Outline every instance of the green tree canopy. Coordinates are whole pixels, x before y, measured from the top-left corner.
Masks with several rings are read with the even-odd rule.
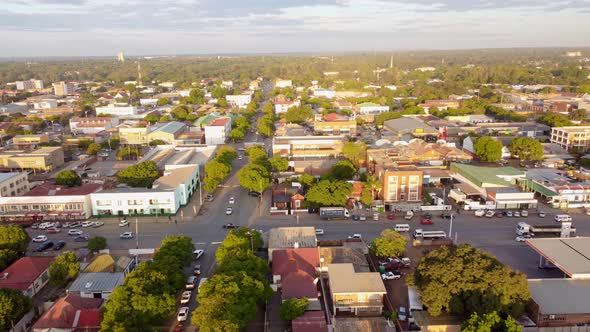
[[[499,161],[502,156],[502,150],[503,146],[501,142],[490,137],[484,136],[476,139],[474,146],[474,150],[475,154],[479,156],[483,161],[494,162]]]
[[[269,159],[269,160],[272,170],[282,172],[286,171],[289,167],[289,165],[288,160],[277,155],[270,158]]]
[[[366,153],[367,147],[365,143],[361,142],[346,142],[342,149],[342,154],[355,165],[358,167],[360,161],[366,159]]]
[[[408,284],[416,287],[421,295],[423,303],[430,314],[437,316],[444,311],[457,314],[486,313],[497,311],[500,315],[508,314],[514,317],[519,317],[523,312],[526,304],[530,297],[526,276],[522,273],[513,270],[499,262],[495,257],[488,253],[466,244],[453,247],[441,247],[434,250],[422,257],[415,271],[407,280]]]
[[[352,179],[352,178],[356,172],[356,169],[352,162],[351,162],[347,160],[341,160],[332,166],[331,173],[335,179],[340,180],[347,180]]]
[[[107,242],[106,238],[99,236],[95,236],[89,239],[87,247],[90,251],[94,252],[98,252],[99,251],[107,248]]]
[[[32,299],[22,294],[22,292],[17,290],[6,288],[0,288],[0,330],[5,331],[9,331],[16,324],[17,324],[24,315],[32,309]]]
[[[65,285],[69,280],[73,280],[79,274],[80,270],[80,264],[77,259],[75,255],[72,251],[67,251],[56,257],[56,258],[49,268],[50,282],[52,285],[61,287]]]
[[[219,180],[209,177],[205,177],[203,180],[203,188],[206,192],[211,193],[215,191],[219,185],[220,184]]]
[[[381,127],[385,121],[401,118],[402,116],[403,115],[398,112],[386,112],[378,115],[375,119],[375,124],[377,127]]]
[[[352,192],[352,185],[343,181],[338,181],[322,180],[309,189],[305,196],[306,200],[311,204],[315,206],[327,207],[334,206],[344,206]]]
[[[216,160],[225,164],[229,166],[231,166],[232,161],[236,158],[237,158],[238,154],[236,150],[231,146],[227,145],[222,145],[224,146],[220,146],[217,150],[216,156]]]
[[[155,163],[150,160],[133,165],[128,167],[117,174],[118,181],[126,184],[132,187],[150,187],[153,183],[159,176],[159,172]]]
[[[461,327],[461,332],[520,332],[522,329],[510,315],[506,318],[501,318],[495,310],[493,312],[481,315],[481,316],[474,312],[468,320],[464,321]]]
[[[223,255],[223,260],[216,271],[216,273],[233,274],[240,271],[243,271],[254,278],[260,280],[264,280],[270,271],[268,263],[255,255],[247,249],[239,245],[240,250],[236,250],[236,247],[223,249],[227,253]],[[260,240],[256,239],[253,236],[251,245]]]
[[[161,139],[155,139],[149,142],[150,147],[151,146],[165,145],[169,144],[165,141]]]
[[[167,98],[159,98],[157,101],[157,106],[164,106],[170,104],[170,100]]]
[[[374,197],[373,195],[373,191],[371,187],[366,185],[363,185],[363,187],[360,200],[364,205],[370,206],[373,201]]]
[[[312,118],[313,114],[312,108],[306,105],[300,106],[295,106],[288,109],[284,116],[285,120],[291,123],[302,123]]]
[[[221,182],[228,176],[231,171],[231,167],[226,164],[221,162],[216,159],[213,159],[206,163],[205,170],[207,177],[217,180],[217,182]]]
[[[263,192],[270,184],[270,174],[267,168],[263,166],[256,164],[251,163],[242,168],[238,173],[239,181],[241,186],[247,189],[252,191]]]
[[[285,301],[281,304],[280,311],[280,316],[283,320],[290,321],[304,314],[308,307],[309,303],[308,299],[304,297],[299,299],[297,298],[291,298]]]
[[[265,137],[269,137],[273,136],[274,132],[274,117],[272,113],[263,116],[258,119],[257,130],[259,134],[265,136]]]
[[[153,113],[146,115],[143,120],[150,123],[150,124],[154,124],[159,121],[159,120],[158,116]]]
[[[305,188],[310,188],[316,182],[316,178],[310,174],[304,173],[299,177],[298,182],[302,184]]]
[[[573,121],[586,121],[588,117],[587,116],[587,111],[584,109],[576,109],[571,112],[569,116],[569,119]]]
[[[380,236],[372,241],[370,250],[373,255],[380,257],[396,257],[405,252],[407,241],[405,237],[394,231],[390,229],[386,229],[381,232]]]
[[[80,177],[75,171],[71,170],[62,170],[56,177],[56,184],[61,185],[66,185],[72,187],[81,185],[82,181]]]
[[[256,231],[247,227],[242,227],[240,228],[231,230],[221,244],[215,253],[217,262],[222,263],[224,262],[226,258],[231,257],[239,253],[245,253],[258,250],[263,244],[262,238],[259,232]]]
[[[31,239],[27,233],[22,227],[15,225],[0,225],[0,271],[7,267],[18,258],[19,253],[25,252]]]
[[[261,163],[261,160],[266,160],[267,158],[267,153],[263,147],[261,146],[254,146],[247,148],[245,151],[245,153],[248,157],[250,163]]]
[[[517,137],[510,142],[509,146],[509,150],[512,155],[517,157],[522,160],[541,160],[543,157],[543,148],[540,142],[533,138],[523,137]]]
[[[101,151],[102,147],[100,144],[95,143],[91,143],[86,150],[86,154],[91,155],[93,156],[97,154]]]
[[[538,119],[540,122],[545,124],[551,127],[556,127],[571,126],[575,125],[565,116],[557,113],[550,113]]]
[[[239,128],[235,128],[233,129],[232,129],[228,136],[231,139],[236,140],[240,140],[244,138],[245,137],[245,133],[243,129]]]

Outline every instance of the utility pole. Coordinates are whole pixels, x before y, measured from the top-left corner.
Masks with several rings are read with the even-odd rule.
[[[135,222],[136,226],[136,231],[135,229],[136,235],[136,249],[138,249],[139,245],[139,240],[138,223],[138,219],[136,216],[136,224]]]
[[[452,238],[452,233],[453,219],[454,215],[452,212],[450,215],[450,219],[449,234],[449,238],[453,239]]]

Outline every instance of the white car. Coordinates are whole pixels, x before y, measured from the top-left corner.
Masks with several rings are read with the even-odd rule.
[[[189,311],[189,307],[181,307],[177,315],[177,321],[180,322],[186,321],[188,316]]]
[[[348,239],[362,239],[362,238],[361,234],[354,234],[350,236],[348,236]]]
[[[520,212],[518,211],[514,211],[513,214],[514,217],[520,217]]]
[[[407,319],[407,315],[406,308],[404,307],[400,307],[398,311],[398,320],[403,321],[405,321]]]
[[[475,216],[480,217],[484,216],[485,215],[485,211],[483,210],[479,210],[475,211]]]
[[[193,253],[195,257],[195,259],[199,259],[204,253],[204,250],[202,249],[198,249],[193,252]]]
[[[188,290],[186,292],[185,290],[182,294],[180,302],[182,304],[188,304],[192,295],[192,291]]]
[[[528,217],[528,215],[529,215],[527,210],[522,210],[520,213],[522,217]]]
[[[132,239],[133,237],[133,233],[131,232],[125,232],[120,235],[121,240],[122,239]]]
[[[92,226],[92,227],[96,228],[100,227],[104,225],[104,222],[99,221],[95,221]]]
[[[322,229],[316,229],[315,231],[316,235],[324,235],[324,230]]]
[[[529,235],[524,235],[520,236],[517,236],[515,239],[516,242],[523,242],[527,240],[527,239],[531,239],[531,236]]]
[[[55,227],[55,223],[51,222],[47,222],[39,224],[38,228],[41,229],[45,229]]]
[[[47,236],[43,235],[39,235],[32,239],[33,242],[40,242],[38,243],[44,242],[48,240]]]
[[[125,219],[123,221],[122,219],[119,223],[119,226],[122,227],[127,226],[129,225],[129,221]]]
[[[490,218],[494,217],[495,213],[494,211],[490,210],[486,212],[485,215],[486,217]]]
[[[381,275],[383,281],[384,280],[392,280],[399,279],[401,278],[401,274],[399,274],[392,272],[388,272]]]
[[[231,207],[227,207],[225,213],[226,215],[230,215],[233,214],[233,209]]]
[[[228,203],[230,204],[234,204],[235,202],[235,201],[234,197],[230,197]]]
[[[538,214],[538,216],[543,218],[544,216],[545,218],[546,214],[544,211],[539,211]]]
[[[82,222],[81,226],[84,228],[90,227],[95,224],[94,223],[93,221],[85,221],[83,222]]]
[[[68,231],[68,235],[82,235],[83,233],[83,231],[76,229],[71,229],[69,230]]]

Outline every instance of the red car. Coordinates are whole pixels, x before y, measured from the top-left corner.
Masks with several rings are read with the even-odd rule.
[[[420,223],[423,225],[432,225],[433,223],[433,221],[431,219],[425,218],[423,219],[422,219]]]
[[[390,220],[395,220],[395,215],[392,213],[391,213],[387,215],[387,219]]]

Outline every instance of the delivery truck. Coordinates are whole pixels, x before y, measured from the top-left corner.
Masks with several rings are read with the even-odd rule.
[[[323,207],[319,209],[320,218],[325,220],[338,219],[347,219],[351,216],[349,212],[346,208],[342,207]]]

